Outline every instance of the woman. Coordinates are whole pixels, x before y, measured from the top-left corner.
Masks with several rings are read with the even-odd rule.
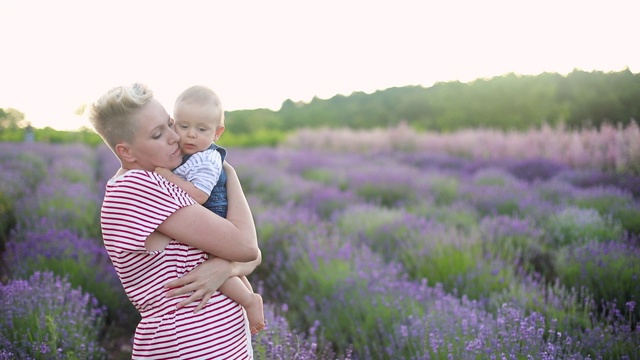
[[[198,204],[185,192],[154,172],[155,167],[174,168],[181,164],[181,154],[178,148],[179,137],[173,130],[173,121],[161,104],[154,98],[151,90],[142,84],[113,88],[92,105],[90,119],[94,127],[119,160],[121,167],[107,185],[101,212],[102,233],[105,246],[128,296],[142,316],[134,337],[133,358],[158,359],[252,359],[251,343],[246,320],[242,307],[216,290],[228,277],[249,275],[261,261],[255,228],[250,210],[234,169],[226,163],[229,204],[227,219],[219,217]]]

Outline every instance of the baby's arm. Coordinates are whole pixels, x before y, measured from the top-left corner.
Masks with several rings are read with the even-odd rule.
[[[176,185],[189,194],[194,200],[200,204],[204,204],[207,200],[209,198],[209,194],[197,188],[193,183],[183,179],[172,172],[172,171],[165,168],[157,167],[154,171],[165,178],[169,181]]]

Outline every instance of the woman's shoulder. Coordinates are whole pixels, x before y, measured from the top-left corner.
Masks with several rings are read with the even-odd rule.
[[[125,172],[121,174],[117,174],[112,177],[109,181],[109,183],[113,184],[131,181],[137,181],[143,179],[150,178],[150,175],[154,173],[149,171],[138,169],[132,169]]]
[[[165,178],[158,174],[154,172],[140,169],[132,169],[123,174],[116,176],[109,180],[109,184],[115,185],[119,184],[128,183],[142,183],[161,184],[169,182]]]
[[[152,171],[135,169],[127,171],[127,172],[110,180],[107,186],[108,190],[116,191],[120,190],[124,191],[128,191],[131,189],[138,189],[141,191],[145,191],[166,193],[176,197],[183,197],[187,194],[178,187],[159,174]]]
[[[129,198],[138,204],[160,203],[167,204],[176,204],[170,207],[176,206],[181,207],[193,204],[194,200],[183,190],[160,175],[152,171],[138,170],[129,170],[129,171],[115,178],[111,179],[107,187],[106,194],[107,198]]]

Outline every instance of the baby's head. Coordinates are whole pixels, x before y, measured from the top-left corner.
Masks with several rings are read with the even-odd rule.
[[[176,100],[174,108],[175,131],[180,135],[180,140],[179,144],[181,149],[184,154],[192,154],[207,149],[213,142],[217,141],[224,131],[224,114],[219,97],[214,91],[204,86],[197,85],[189,88],[182,92]]]

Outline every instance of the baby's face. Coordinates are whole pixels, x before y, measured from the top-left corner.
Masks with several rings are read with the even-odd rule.
[[[180,137],[179,145],[184,155],[189,155],[207,149],[216,139],[216,130],[218,126],[216,119],[213,118],[212,113],[207,106],[200,106],[188,104],[178,104],[174,112],[175,126],[175,131]]]

